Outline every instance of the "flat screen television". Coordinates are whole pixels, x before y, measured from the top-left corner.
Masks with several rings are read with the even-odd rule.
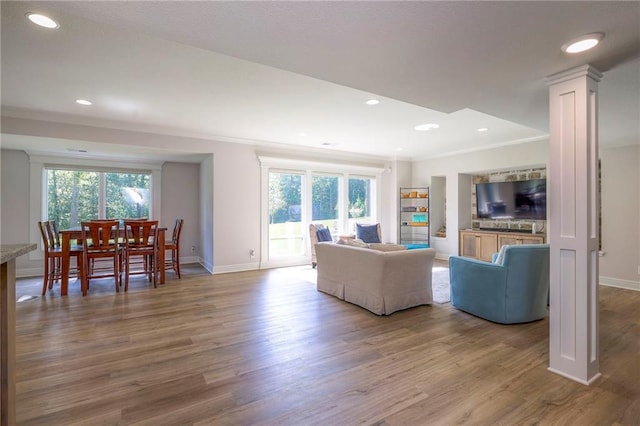
[[[532,179],[523,181],[497,182],[476,184],[476,201],[478,218],[491,219],[523,219],[546,220],[546,179]]]

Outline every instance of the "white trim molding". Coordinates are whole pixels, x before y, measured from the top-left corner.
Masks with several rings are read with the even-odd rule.
[[[611,277],[601,276],[599,278],[599,284],[605,286],[614,287],[618,288],[631,290],[640,291],[640,281],[625,280]]]
[[[253,263],[239,264],[219,266],[213,268],[212,274],[216,275],[217,274],[230,273],[237,272],[259,270],[259,262],[251,262]]]

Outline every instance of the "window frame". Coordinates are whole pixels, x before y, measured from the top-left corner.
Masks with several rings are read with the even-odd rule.
[[[345,164],[328,163],[326,162],[264,156],[258,156],[261,166],[261,251],[260,268],[268,268],[288,266],[303,265],[310,262],[311,257],[308,232],[303,232],[304,255],[271,259],[269,252],[268,228],[269,220],[269,173],[274,172],[305,173],[302,198],[303,202],[302,223],[305,228],[312,222],[312,179],[314,175],[327,175],[342,177],[342,185],[340,199],[341,210],[340,214],[340,232],[348,232],[348,214],[342,212],[348,205],[348,186],[349,178],[363,178],[372,179],[376,186],[371,195],[372,220],[379,222],[382,210],[381,199],[382,175],[384,167],[374,167]]]
[[[30,241],[37,242],[41,250],[32,251],[29,255],[29,260],[40,260],[44,258],[40,233],[37,225],[39,221],[46,219],[47,211],[46,199],[47,177],[47,169],[86,170],[100,172],[147,173],[151,175],[150,182],[152,199],[149,208],[149,217],[161,221],[161,175],[163,162],[127,162],[103,159],[47,156],[29,154],[30,172],[29,218],[30,228],[29,232]],[[103,188],[101,184],[100,190],[102,195]],[[105,201],[100,197],[100,204]],[[103,208],[102,204],[99,209]]]

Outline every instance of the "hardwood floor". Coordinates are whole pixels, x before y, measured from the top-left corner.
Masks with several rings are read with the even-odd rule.
[[[522,325],[498,325],[453,309],[448,303],[414,308],[383,317],[316,291],[311,267],[227,274],[186,276],[155,289],[143,282],[132,284],[128,293],[100,292],[94,283],[87,298],[70,292],[68,298],[54,294],[17,304],[17,417],[20,425],[61,425],[134,424],[138,425],[296,424],[348,425],[359,423],[380,425],[521,424],[629,425],[640,424],[640,292],[600,287],[600,342],[602,378],[589,388],[548,372],[548,320]],[[39,291],[39,283],[20,282],[18,292],[28,293],[31,284]]]

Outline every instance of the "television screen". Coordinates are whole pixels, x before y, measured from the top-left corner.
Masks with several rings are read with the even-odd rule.
[[[476,204],[479,218],[500,219],[523,219],[546,220],[546,179],[531,179],[533,180],[504,182],[482,183],[476,185]]]

